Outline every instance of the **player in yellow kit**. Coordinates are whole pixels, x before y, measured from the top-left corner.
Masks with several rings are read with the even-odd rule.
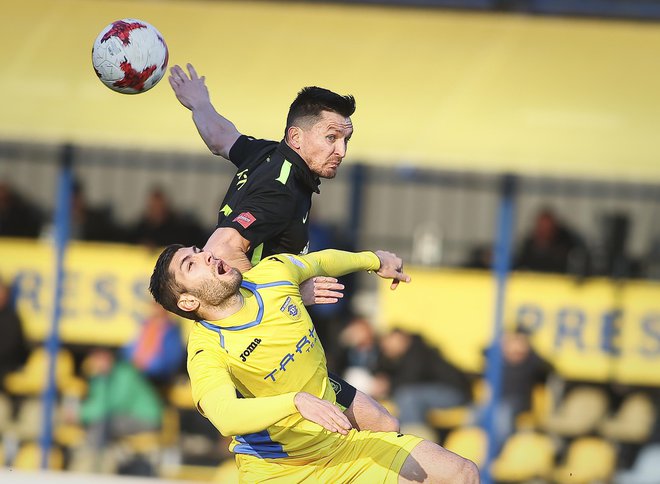
[[[349,420],[334,403],[335,394],[329,383],[324,352],[300,295],[299,284],[310,277],[324,275],[336,277],[359,270],[372,270],[382,277],[394,279],[393,286],[410,278],[402,272],[402,260],[388,252],[365,252],[357,254],[331,250],[300,256],[282,254],[269,257],[243,275],[207,251],[177,245],[166,248],[160,256],[151,279],[150,289],[156,300],[170,311],[196,321],[188,340],[188,366],[194,400],[198,408],[222,433],[233,437],[231,449],[235,454],[242,482],[338,482],[441,482],[478,483],[478,473],[473,463],[432,443],[413,436],[387,432],[371,432],[352,429]]]

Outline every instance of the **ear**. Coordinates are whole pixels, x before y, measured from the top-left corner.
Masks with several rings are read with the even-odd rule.
[[[200,305],[200,301],[194,296],[188,293],[183,293],[179,298],[177,302],[177,306],[182,310],[188,312],[192,312],[197,310]]]
[[[290,126],[287,131],[287,136],[289,144],[292,148],[296,149],[300,149],[301,144],[302,130],[300,127],[294,126]]]

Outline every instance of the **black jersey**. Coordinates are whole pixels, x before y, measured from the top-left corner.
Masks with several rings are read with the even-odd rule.
[[[273,141],[256,139],[241,135],[229,151],[229,159],[237,168],[237,173],[226,194],[219,211],[217,227],[230,227],[235,229],[250,242],[250,248],[246,255],[253,265],[265,257],[284,252],[296,254],[305,252],[308,245],[308,223],[312,194],[319,192],[319,179],[310,170],[304,160],[283,141],[279,143]]]

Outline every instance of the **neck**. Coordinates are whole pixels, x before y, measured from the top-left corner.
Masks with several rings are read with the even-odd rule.
[[[244,299],[239,290],[236,294],[232,295],[219,305],[207,308],[199,313],[203,320],[216,321],[227,318],[238,312],[244,306]]]

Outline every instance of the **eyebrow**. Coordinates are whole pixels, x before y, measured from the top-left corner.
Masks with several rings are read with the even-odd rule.
[[[180,266],[180,270],[183,270],[183,267],[186,262],[191,256],[191,254],[187,254],[182,260]],[[196,253],[200,251],[200,249],[196,246],[192,246],[193,252],[194,253]]]

